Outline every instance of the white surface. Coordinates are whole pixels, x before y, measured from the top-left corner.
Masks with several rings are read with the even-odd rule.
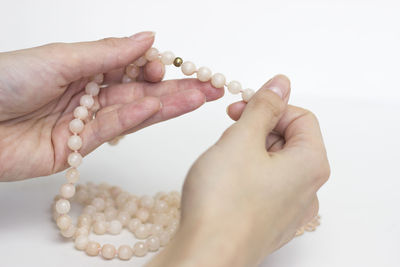
[[[262,265],[278,267],[289,266],[303,267],[324,266],[380,266],[391,267],[400,266],[400,218],[398,206],[400,202],[398,165],[400,145],[399,136],[400,95],[398,81],[400,56],[399,1],[245,1],[154,1],[19,1],[3,0],[0,10],[1,52],[56,41],[69,42],[115,36],[129,35],[141,30],[155,30],[157,34],[155,45],[162,50],[172,50],[183,57],[239,80],[246,86],[257,88],[275,73],[284,73],[291,77],[293,90],[291,103],[309,108],[319,116],[332,166],[332,178],[320,192],[322,226],[314,233],[302,236],[269,257]],[[222,100],[208,104],[191,114],[145,129],[124,139],[118,147],[103,146],[86,158],[82,169],[83,181],[106,181],[139,194],[179,188],[189,167],[199,154],[216,141],[222,132],[231,122],[225,114],[225,107],[238,98],[227,94]],[[138,258],[129,262],[113,261],[107,262],[99,258],[91,258],[73,249],[71,243],[62,241],[49,218],[49,204],[63,180],[62,173],[50,177],[0,185],[0,266],[138,266],[145,261]],[[169,69],[167,77],[181,77],[177,71]]]

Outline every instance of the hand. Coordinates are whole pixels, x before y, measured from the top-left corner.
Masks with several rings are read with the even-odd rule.
[[[218,142],[202,155],[194,164],[188,174],[183,188],[181,225],[175,237],[169,246],[157,256],[153,260],[148,266],[211,266],[255,266],[266,256],[293,238],[297,229],[308,222],[317,215],[318,207],[317,191],[330,175],[330,170],[317,119],[311,112],[294,106],[287,106],[290,90],[290,82],[285,76],[279,75],[268,82],[257,92],[247,105],[243,102],[234,103],[228,109],[228,115],[237,122],[227,129]]]
[[[69,150],[65,144],[69,136],[68,124],[73,117],[72,111],[79,103],[80,96],[84,94],[84,88],[90,77],[99,73],[105,73],[105,83],[111,85],[102,90],[95,103],[101,105],[95,119],[87,123],[84,131],[81,135],[84,144],[80,151],[84,156],[103,143],[123,134],[131,133],[149,125],[175,117],[198,108],[206,101],[215,100],[223,95],[223,90],[214,88],[208,83],[203,83],[193,79],[174,80],[161,82],[164,74],[164,68],[160,61],[151,61],[142,71],[137,82],[126,84],[120,84],[124,67],[144,54],[151,47],[155,35],[151,32],[143,32],[128,38],[109,38],[98,41],[71,44],[57,43],[35,48],[4,53],[0,53],[0,181],[8,181],[53,174],[66,168],[66,161]]]

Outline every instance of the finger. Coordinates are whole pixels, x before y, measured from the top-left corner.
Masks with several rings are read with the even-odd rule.
[[[172,94],[161,96],[160,98],[162,105],[162,109],[153,116],[148,119],[144,121],[140,124],[130,129],[122,134],[128,134],[149,126],[153,124],[167,120],[184,114],[192,111],[198,108],[203,105],[206,101],[205,95],[200,91],[196,89],[189,89],[183,91]]]
[[[164,64],[162,64],[160,60],[155,60],[150,62],[149,62],[143,67],[139,68],[140,71],[139,76],[136,80],[137,81],[158,82],[162,80],[165,74],[165,68]],[[116,69],[109,72],[105,74],[104,81],[105,84],[110,84],[121,83],[123,75],[125,74],[125,67],[117,69]]]
[[[279,134],[272,132],[268,135],[268,136],[266,140],[266,148],[268,152],[275,152],[280,150],[284,147],[285,141],[283,137]]]
[[[89,122],[85,127],[85,129],[81,135],[84,145],[80,151],[82,155],[86,155],[100,145],[120,135],[124,132],[140,124],[155,114],[160,110],[161,106],[160,99],[153,97],[146,97],[132,103],[110,106],[105,109],[98,112],[95,119]]]
[[[66,44],[67,43],[60,43],[44,46],[41,51],[52,56],[52,67],[56,72],[60,74],[60,87],[82,77],[88,77],[100,73],[104,73],[114,69],[122,68],[141,56],[150,48],[154,40],[154,32],[141,32],[130,37],[118,38],[108,38],[96,41]]]
[[[286,104],[284,100],[290,93],[290,82],[286,76],[281,75],[277,75],[263,86],[252,98],[247,104],[237,123],[247,131],[241,131],[242,135],[246,136],[246,139],[254,141],[254,143],[258,145],[262,144],[263,149],[265,146],[265,141],[267,136],[275,127],[282,115],[286,107]]]
[[[317,196],[315,195],[309,207],[307,208],[301,221],[299,227],[303,227],[307,225],[310,222],[318,215],[319,207],[319,201]]]
[[[162,81],[162,82],[153,84],[136,82],[127,84],[118,84],[102,89],[99,96],[99,100],[102,107],[117,104],[123,104],[131,102],[145,96],[152,96],[159,97],[195,89],[201,92],[207,101],[212,101],[224,96],[224,90],[215,88],[209,83],[203,83],[196,79],[179,79],[175,80]]]

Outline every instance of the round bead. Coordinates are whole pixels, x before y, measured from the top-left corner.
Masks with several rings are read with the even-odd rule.
[[[70,153],[67,160],[68,160],[68,164],[72,167],[76,167],[75,168],[79,166],[82,162],[82,157],[80,153],[76,152],[71,152],[73,153]]]
[[[116,249],[113,245],[109,244],[104,244],[102,247],[101,253],[103,258],[108,260],[114,258],[116,254]]]
[[[86,119],[88,116],[88,111],[86,107],[82,106],[79,106],[74,109],[74,117],[82,120]]]
[[[95,83],[100,84],[103,82],[104,78],[104,77],[103,73],[99,73],[101,74],[98,74],[94,76],[93,77],[92,79]]]
[[[117,216],[117,218],[121,223],[123,226],[127,225],[131,217],[129,213],[124,211],[121,211]]]
[[[127,245],[121,245],[118,249],[118,257],[122,260],[127,260],[131,259],[133,255],[133,251],[131,247]]]
[[[153,61],[157,59],[158,59],[159,55],[159,53],[158,49],[157,49],[153,47],[149,49],[145,54],[145,58],[149,61]]]
[[[56,203],[56,211],[60,214],[65,214],[69,212],[71,207],[69,201],[65,199],[59,199]]]
[[[243,90],[242,93],[242,97],[243,101],[247,102],[250,101],[251,97],[255,94],[255,91],[251,89],[248,88],[248,89]]]
[[[88,205],[84,208],[82,213],[88,215],[92,216],[93,215],[96,213],[96,208],[92,205]]]
[[[73,135],[69,137],[67,144],[70,149],[74,151],[79,150],[82,146],[82,140],[80,136],[76,135]]]
[[[152,235],[158,235],[163,231],[163,227],[161,225],[157,224],[152,224],[152,226],[151,231],[150,231]]]
[[[140,206],[147,209],[152,209],[154,205],[154,201],[153,197],[145,195],[140,198]]]
[[[132,200],[130,200],[126,202],[123,206],[123,211],[124,211],[128,212],[131,216],[135,214],[137,212],[138,208],[136,201]]]
[[[163,231],[159,234],[160,244],[162,246],[166,246],[168,243],[170,239],[170,236],[168,232],[167,231]]]
[[[165,65],[169,65],[173,64],[175,57],[175,55],[170,51],[166,51],[161,54],[161,62]]]
[[[143,242],[137,242],[134,246],[133,251],[134,249],[134,255],[140,257],[145,256],[147,254],[148,250],[147,245]]]
[[[74,236],[76,229],[76,227],[75,226],[71,224],[67,229],[65,229],[61,230],[61,235],[67,238],[70,238]]]
[[[105,221],[97,221],[99,222],[95,222],[95,224],[93,226],[93,230],[96,234],[101,235],[105,234],[107,230],[107,225]]]
[[[112,220],[112,222],[111,220],[109,224],[108,231],[109,233],[115,235],[120,234],[122,230],[122,225],[120,221],[118,220]]]
[[[68,229],[72,224],[72,220],[70,216],[66,214],[63,214],[58,217],[56,222],[58,227],[62,230]]]
[[[220,88],[224,87],[226,80],[225,76],[223,74],[219,73],[215,73],[211,78],[211,84],[216,88]]]
[[[105,221],[105,214],[101,212],[97,212],[92,216],[93,218],[93,220],[97,222],[98,221]]]
[[[197,76],[198,80],[203,81],[201,82],[205,82],[209,81],[212,75],[212,73],[210,69],[206,67],[200,67],[197,71]]]
[[[75,236],[76,238],[80,236],[88,236],[89,234],[88,228],[84,227],[81,227],[77,228],[75,232]]]
[[[100,250],[100,244],[98,242],[90,241],[89,241],[87,245],[85,250],[87,254],[87,255],[92,256],[97,256],[99,254]]]
[[[75,186],[72,184],[68,183],[63,185],[62,185],[60,189],[60,195],[64,198],[68,198],[66,199],[73,197],[75,193]]]
[[[103,198],[97,197],[92,200],[91,205],[93,205],[96,209],[96,211],[103,211],[105,207],[105,202]]]
[[[79,175],[80,177],[78,170],[75,168],[69,168],[66,173],[65,175],[67,179],[68,182],[71,183],[76,183],[79,179]]]
[[[99,94],[100,88],[98,84],[94,82],[90,82],[86,85],[85,90],[85,92],[89,95],[93,96],[97,96]]]
[[[147,59],[143,56],[140,57],[136,60],[134,64],[139,67],[143,67],[147,62]]]
[[[167,203],[165,201],[161,200],[157,200],[155,203],[154,207],[154,211],[158,213],[165,212],[167,211],[168,207]]]
[[[93,96],[92,96],[88,94],[81,96],[80,101],[80,105],[86,107],[88,109],[89,109],[93,106],[94,102]]]
[[[139,76],[140,72],[140,70],[138,66],[131,64],[126,67],[126,75],[128,75],[131,79],[135,79]]]
[[[237,81],[231,81],[227,86],[229,92],[233,94],[237,94],[241,92],[242,88],[241,84]]]
[[[117,209],[116,209],[113,207],[107,207],[104,212],[106,220],[108,221],[112,221],[113,220],[117,217],[118,213]]]
[[[85,190],[79,190],[76,194],[76,199],[78,203],[85,204],[89,197],[88,192]]]
[[[83,214],[78,217],[78,227],[90,227],[92,223],[92,219],[91,215],[87,214]]]
[[[148,250],[153,252],[157,251],[160,247],[160,240],[158,236],[150,236],[145,242],[148,248]]]
[[[138,227],[138,226],[142,224],[140,220],[138,218],[134,218],[130,220],[127,226],[128,226],[128,228],[133,234],[135,231]]]
[[[136,228],[134,233],[136,237],[136,238],[140,239],[144,239],[148,237],[150,233],[149,229],[145,226],[147,225],[142,224],[140,225]]]
[[[85,250],[87,246],[89,241],[87,236],[85,235],[81,235],[77,236],[74,242],[75,248],[79,250]]]
[[[179,67],[182,65],[183,61],[183,59],[179,57],[176,57],[173,62],[174,66]]]
[[[195,73],[196,71],[196,67],[194,63],[190,61],[186,61],[182,63],[181,68],[183,74],[187,76],[189,76]]]
[[[137,218],[143,222],[146,222],[148,219],[150,215],[150,213],[147,209],[143,208],[141,208],[137,211],[136,216]]]
[[[73,119],[69,124],[69,128],[72,133],[78,134],[82,132],[84,128],[84,122],[83,124],[82,120],[78,119]]]

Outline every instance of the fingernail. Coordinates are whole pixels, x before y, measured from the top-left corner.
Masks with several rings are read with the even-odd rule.
[[[142,41],[146,40],[155,36],[155,32],[151,31],[146,31],[144,32],[140,32],[133,35],[129,37],[131,39],[137,41]]]
[[[266,83],[267,89],[270,90],[276,94],[282,99],[284,98],[290,89],[290,82],[288,78],[286,76],[282,75],[278,75],[276,76]]]
[[[283,94],[282,90],[278,87],[273,87],[268,89],[275,93],[282,99],[283,99]]]

